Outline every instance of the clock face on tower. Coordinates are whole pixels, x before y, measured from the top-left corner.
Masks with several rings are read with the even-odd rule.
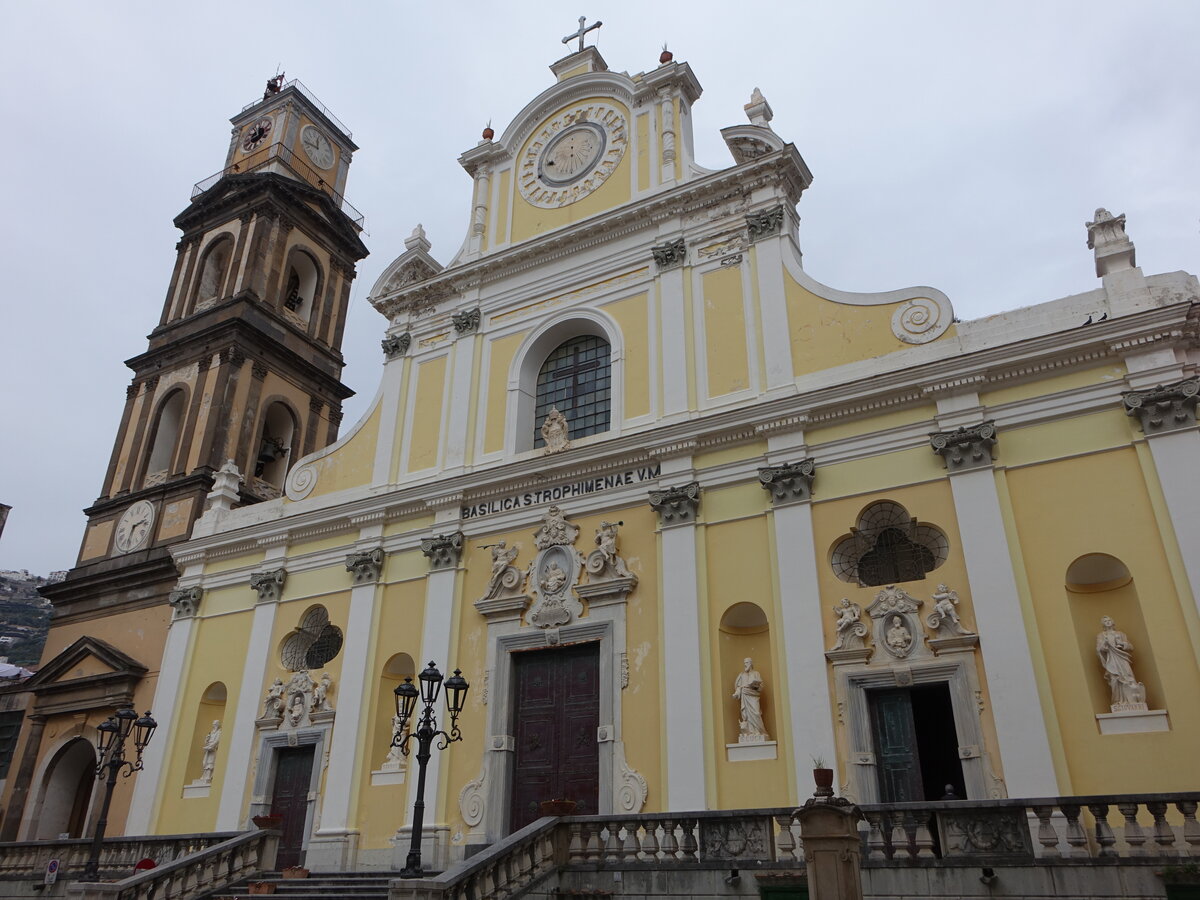
[[[334,157],[332,145],[328,138],[312,125],[306,125],[301,132],[301,144],[306,155],[316,167],[323,170],[328,169],[333,165]]]
[[[588,102],[569,109],[546,121],[529,141],[519,161],[518,186],[524,198],[536,207],[555,208],[568,205],[592,193],[615,171],[624,154],[627,142],[625,115],[618,109],[603,102]]]
[[[263,144],[269,136],[273,126],[273,120],[269,117],[262,117],[247,128],[243,135],[242,150],[248,153],[253,151]]]
[[[120,553],[127,553],[143,548],[149,541],[155,518],[155,508],[149,501],[141,500],[130,506],[119,519],[114,539],[115,550]]]

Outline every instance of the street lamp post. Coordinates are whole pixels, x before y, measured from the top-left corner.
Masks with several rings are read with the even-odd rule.
[[[457,668],[452,676],[444,681],[446,702],[451,719],[449,732],[438,730],[434,709],[439,691],[443,684],[443,677],[432,660],[419,675],[420,691],[408,676],[394,691],[400,724],[392,739],[392,746],[399,747],[404,755],[408,755],[410,742],[415,736],[417,743],[418,780],[416,800],[414,804],[411,842],[405,865],[399,874],[403,877],[420,877],[422,873],[421,852],[426,766],[431,754],[431,746],[435,737],[441,737],[438,747],[441,751],[453,742],[463,740],[456,720],[463,708],[469,685]],[[422,700],[423,708],[414,730],[409,733],[407,726],[418,698]]]
[[[83,881],[96,881],[99,876],[100,855],[107,825],[107,819],[113,792],[119,773],[123,772],[126,778],[143,768],[143,752],[158,725],[148,710],[140,719],[133,708],[125,707],[120,709],[97,727],[99,750],[99,761],[96,767],[96,778],[106,777],[104,798],[83,876]],[[125,759],[125,741],[133,733],[137,759],[130,761]]]

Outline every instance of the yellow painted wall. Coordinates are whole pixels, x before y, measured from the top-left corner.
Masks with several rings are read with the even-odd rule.
[[[502,244],[507,241],[510,196],[512,177],[512,169],[506,169],[499,174],[496,207],[496,229],[493,244]]]
[[[604,309],[615,318],[621,332],[624,345],[623,371],[624,379],[624,416],[628,419],[644,415],[650,412],[650,394],[648,346],[648,295],[644,293],[605,305]]]
[[[862,459],[820,467],[814,486],[814,497],[821,499],[889,491],[895,486],[943,477],[942,461],[926,446]]]
[[[370,483],[373,473],[375,447],[377,442],[381,413],[380,405],[376,405],[365,422],[331,453],[309,464],[316,468],[317,482],[309,498],[320,496],[353,487]]]
[[[637,166],[637,179],[636,190],[641,191],[648,189],[650,182],[650,155],[649,146],[650,130],[649,123],[650,119],[648,113],[638,113],[637,118],[637,135],[636,144]]]
[[[484,450],[485,454],[503,450],[506,419],[508,374],[515,354],[525,336],[523,332],[492,340],[490,344],[490,355]]]
[[[728,267],[706,272],[702,278],[702,286],[707,374],[707,396],[714,397],[750,388],[747,349],[747,337],[741,275],[739,267]]]
[[[1196,751],[1200,741],[1200,674],[1184,615],[1158,534],[1158,526],[1133,447],[1007,471],[1014,516],[1049,675],[1049,685],[1058,715],[1073,793],[1101,793],[1117,783],[1130,792],[1188,790],[1194,781]],[[1095,653],[1095,638],[1103,615],[1110,614],[1134,644],[1134,674],[1147,685],[1149,703],[1168,709],[1171,731],[1138,735],[1100,735],[1095,714],[1109,711],[1097,675],[1100,664]],[[1121,559],[1134,578],[1131,586],[1114,592],[1079,594],[1065,589],[1066,570],[1076,558],[1091,553],[1105,553]],[[1059,424],[1064,431],[1074,427],[1070,420]]]
[[[407,469],[411,472],[433,467],[438,463],[438,453],[443,415],[443,401],[447,361],[447,356],[443,355],[420,363],[418,369],[416,395]]]

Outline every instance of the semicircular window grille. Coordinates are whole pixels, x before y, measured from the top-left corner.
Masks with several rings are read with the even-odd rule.
[[[948,558],[949,544],[944,533],[934,525],[919,522],[901,505],[892,501],[879,501],[868,506],[860,514],[855,526],[833,548],[830,562],[835,574],[840,580],[866,586],[886,585],[923,579],[927,573],[939,567]]]
[[[318,605],[306,611],[297,627],[285,637],[281,649],[281,661],[288,670],[295,671],[321,668],[337,656],[342,646],[343,638],[341,630],[331,623],[326,608]]]

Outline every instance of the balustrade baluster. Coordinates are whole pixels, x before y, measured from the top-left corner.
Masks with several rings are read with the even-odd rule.
[[[599,861],[601,857],[601,851],[602,845],[600,839],[601,825],[597,822],[589,822],[585,827],[587,834],[587,860],[590,862]]]
[[[779,829],[776,839],[776,858],[780,861],[796,861],[795,843],[791,830],[791,814],[775,815],[774,820]]]
[[[1099,847],[1098,857],[1112,857],[1117,856],[1117,852],[1112,848],[1117,839],[1107,821],[1109,805],[1105,803],[1095,803],[1087,805],[1094,818],[1094,829],[1096,841]]]
[[[1076,858],[1088,857],[1087,842],[1087,837],[1079,821],[1081,806],[1077,804],[1063,803],[1060,808],[1067,820],[1066,841],[1072,848],[1069,853],[1069,857]]]
[[[637,822],[631,820],[624,823],[625,835],[622,856],[623,860],[637,860],[639,851],[639,842],[637,832]]]
[[[931,814],[923,813],[918,815],[914,842],[916,849],[916,859],[936,859],[933,849],[934,843],[929,825]]]
[[[570,837],[568,847],[568,860],[573,863],[581,861],[586,855],[582,838],[582,826],[578,823],[572,823],[569,827]]]
[[[1196,801],[1181,800],[1176,802],[1176,807],[1184,818],[1182,833],[1185,846],[1181,851],[1181,856],[1200,857],[1200,826],[1197,822],[1196,814],[1198,805]]]
[[[698,845],[695,830],[697,826],[697,820],[694,818],[680,819],[682,834],[681,850],[684,860],[689,861],[696,861]]]
[[[1175,848],[1176,839],[1173,830],[1166,820],[1167,803],[1163,801],[1153,801],[1146,804],[1147,808],[1154,817],[1153,835],[1155,842],[1159,847],[1157,855],[1171,857],[1180,855]]]
[[[1052,806],[1036,806],[1031,809],[1039,821],[1036,838],[1042,846],[1041,856],[1047,858],[1058,858],[1062,856],[1058,848],[1059,836],[1051,821],[1054,810]]]
[[[658,823],[655,821],[648,821],[644,825],[641,843],[641,853],[644,858],[652,861],[657,859],[659,850],[657,836]]]
[[[607,837],[604,848],[604,859],[607,861],[616,861],[620,859],[621,842],[619,836],[620,824],[615,822],[607,822],[604,827],[607,829]]]
[[[1128,847],[1128,855],[1132,857],[1146,856],[1144,845],[1147,839],[1145,834],[1136,817],[1140,807],[1138,802],[1118,802],[1116,806],[1125,819],[1123,830],[1123,838]]]
[[[881,811],[864,812],[870,826],[868,838],[868,859],[874,861],[882,861],[887,859],[886,846],[882,830],[882,823],[883,815]]]
[[[678,844],[675,833],[676,824],[674,819],[665,819],[663,822],[663,838],[660,845],[665,857],[670,860],[674,860],[677,856]]]

